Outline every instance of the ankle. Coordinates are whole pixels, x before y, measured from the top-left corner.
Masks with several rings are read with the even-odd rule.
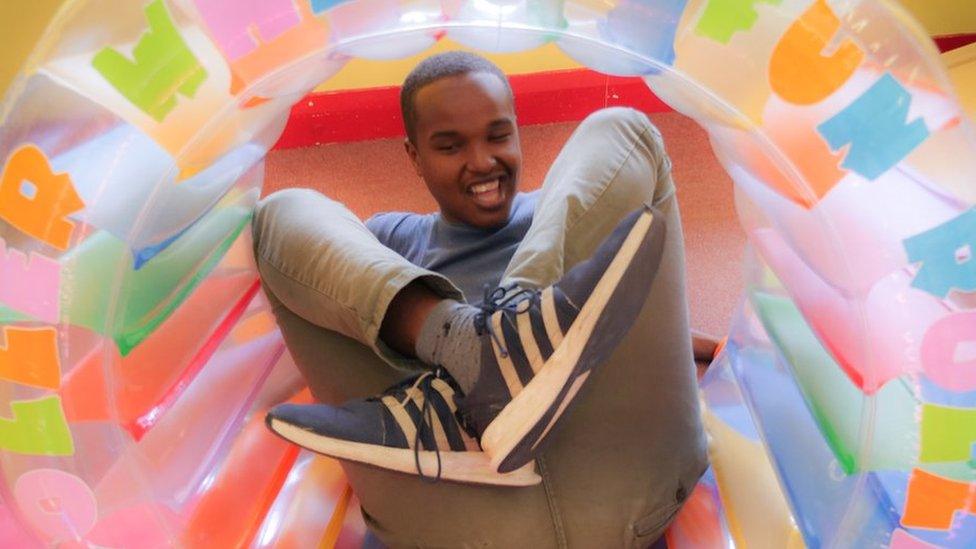
[[[402,355],[408,357],[417,357],[416,346],[422,327],[433,309],[446,300],[435,293],[420,280],[414,280],[398,292],[390,303],[381,325],[379,334],[382,341],[388,346]]]
[[[433,308],[421,328],[416,347],[417,357],[431,366],[442,366],[458,383],[464,392],[470,390],[480,372],[480,363],[477,359],[480,355],[480,343],[475,326],[475,319],[480,311],[475,307],[455,301],[445,300]]]

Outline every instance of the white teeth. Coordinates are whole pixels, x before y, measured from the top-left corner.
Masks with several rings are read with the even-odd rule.
[[[492,181],[471,186],[470,191],[475,194],[479,194],[497,189],[499,185],[499,180],[497,179]]]

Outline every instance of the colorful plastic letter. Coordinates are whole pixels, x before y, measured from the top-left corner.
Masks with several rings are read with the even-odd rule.
[[[959,357],[957,353],[963,343],[976,344],[976,311],[967,311],[953,314],[933,323],[924,336],[920,350],[922,365],[926,375],[939,386],[954,391],[968,391],[976,389],[976,357]]]
[[[216,41],[229,60],[233,61],[251,52],[260,44],[258,37],[263,41],[270,41],[302,22],[291,0],[240,0],[232,2],[224,0],[195,0],[196,5]]]
[[[7,159],[0,182],[0,217],[21,231],[62,250],[67,249],[75,224],[67,219],[69,215],[83,208],[84,204],[76,191],[69,175],[65,173],[54,174],[48,159],[38,147],[32,144],[26,144],[15,150]]]
[[[751,29],[759,18],[754,5],[761,2],[773,5],[779,5],[782,0],[709,0],[703,14],[696,27],[696,32],[700,35],[708,37],[726,45],[737,31],[745,31]]]
[[[792,103],[804,105],[818,102],[840,87],[851,75],[864,58],[864,54],[852,41],[846,40],[831,56],[824,56],[822,52],[840,27],[840,21],[824,0],[817,0],[799,19],[792,24],[774,49],[769,66],[771,87],[783,99]]]
[[[970,484],[949,479],[916,468],[912,471],[907,490],[905,506],[901,521],[902,526],[909,528],[921,528],[947,530],[952,526],[953,513],[962,510],[976,515],[976,497],[970,497],[970,492],[976,489],[976,484]]]
[[[92,62],[93,67],[124,96],[158,122],[163,121],[168,113],[175,108],[177,92],[191,98],[206,78],[206,72],[180,35],[162,0],[156,0],[147,6],[145,11],[149,24],[149,30],[142,37],[133,50],[133,62],[111,47],[106,47],[96,54]]]
[[[33,328],[8,327],[3,328],[5,344],[0,347],[0,378],[26,385],[57,390],[60,385],[60,362],[56,331],[53,327]]]
[[[922,406],[921,429],[921,443],[920,462],[931,462],[967,461],[973,458],[973,450],[976,443],[976,409],[957,408],[930,404],[926,404]]]
[[[904,240],[904,246],[910,262],[922,263],[911,285],[943,299],[953,288],[964,291],[976,290],[976,230],[976,207],[949,221],[930,230]]]
[[[49,396],[34,400],[12,401],[11,406],[13,419],[0,418],[0,449],[22,454],[39,455],[65,456],[74,454],[74,443],[66,421],[59,396]]]
[[[318,14],[334,7],[341,4],[348,2],[352,0],[311,0],[311,7],[314,14]]]
[[[930,544],[913,536],[904,530],[898,529],[892,533],[890,544],[888,545],[888,549],[938,549],[938,546]]]
[[[8,249],[4,240],[0,237],[0,303],[14,310],[30,315],[39,320],[50,323],[58,323],[60,314],[60,266],[56,261],[36,253],[31,253],[29,260],[27,255],[12,248]]]
[[[912,95],[893,77],[887,73],[868,90],[840,113],[818,126],[818,130],[834,151],[850,143],[850,147],[842,166],[855,172],[868,179],[873,180],[892,167],[924,141],[929,133],[924,121],[920,118],[906,124]]]
[[[49,542],[55,544],[62,541],[76,542],[85,537],[96,523],[98,518],[97,503],[94,493],[83,480],[67,472],[54,469],[33,469],[20,476],[14,486],[14,497],[25,519]],[[81,542],[69,546],[82,547],[89,547],[95,544]],[[64,547],[70,544],[58,545]]]

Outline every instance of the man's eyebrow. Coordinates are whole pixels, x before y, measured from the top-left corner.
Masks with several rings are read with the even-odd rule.
[[[429,140],[444,139],[452,139],[461,137],[461,133],[454,130],[441,130],[443,131],[438,131],[430,135]],[[488,124],[488,129],[493,130],[503,128],[507,129],[514,126],[514,124],[511,120],[504,118],[500,119],[496,119]]]
[[[444,131],[439,131],[432,134],[429,139],[433,140],[441,138],[455,138],[460,136],[459,132],[451,130]]]

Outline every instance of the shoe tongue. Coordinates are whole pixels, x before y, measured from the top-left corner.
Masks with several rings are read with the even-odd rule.
[[[440,368],[434,375],[435,378],[442,381],[448,385],[454,394],[455,398],[463,394],[463,392],[458,383],[445,368]]]
[[[382,398],[382,396],[397,396],[397,394],[402,395],[406,393],[406,390],[415,385],[418,385],[418,380],[423,377],[431,374],[431,372],[421,372],[421,373],[409,376],[397,382],[382,392],[381,394],[373,398]]]

